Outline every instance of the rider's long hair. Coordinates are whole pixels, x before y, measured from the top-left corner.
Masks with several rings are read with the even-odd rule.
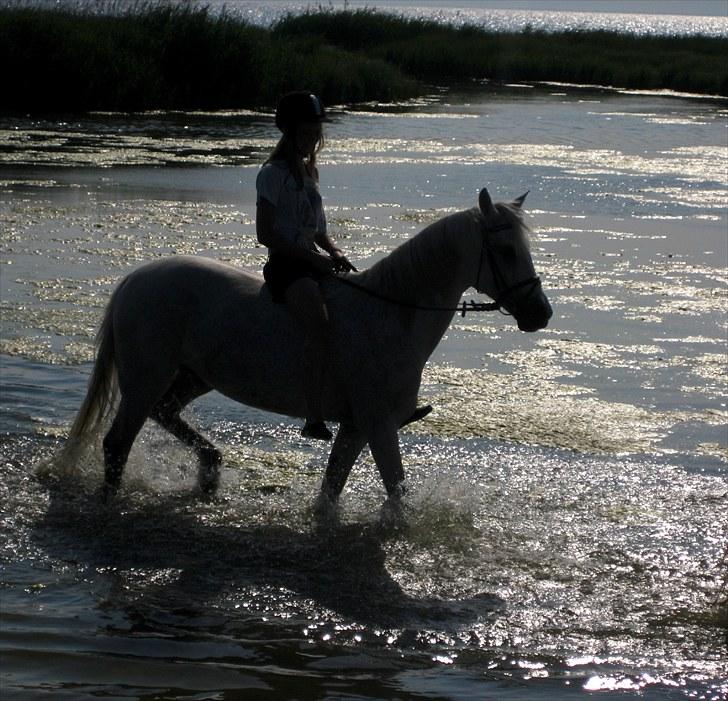
[[[275,161],[285,161],[299,188],[303,189],[304,178],[306,174],[318,182],[319,178],[316,162],[317,156],[324,146],[324,140],[323,131],[316,142],[312,151],[303,157],[299,153],[295,142],[295,127],[284,133],[265,162],[266,164]]]

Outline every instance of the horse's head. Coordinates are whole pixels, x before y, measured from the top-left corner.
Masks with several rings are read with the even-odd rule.
[[[553,313],[551,306],[542,289],[540,280],[535,272],[527,238],[527,227],[523,220],[521,208],[527,193],[508,204],[503,203],[493,204],[488,192],[484,187],[479,194],[479,204],[481,219],[481,246],[475,288],[491,296],[503,311],[514,316],[521,331],[532,332],[545,328]]]

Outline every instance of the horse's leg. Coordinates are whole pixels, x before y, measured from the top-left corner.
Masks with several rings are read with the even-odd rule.
[[[330,454],[324,479],[321,488],[321,495],[333,503],[338,499],[348,478],[354,463],[366,444],[366,439],[362,433],[352,425],[342,424],[339,429]]]
[[[183,369],[179,372],[172,385],[152,411],[151,418],[185,444],[194,449],[200,462],[199,484],[202,491],[208,494],[216,491],[219,481],[219,467],[222,461],[222,455],[215,446],[180,417],[181,410],[194,399],[210,391],[210,387],[191,372]]]
[[[404,479],[404,472],[399,445],[397,427],[385,421],[374,426],[369,437],[369,443],[371,452],[390,499],[399,499],[405,494]]]
[[[103,441],[105,464],[104,501],[114,496],[120,486],[123,470],[133,443],[135,439],[145,422],[149,412],[151,402],[145,402],[142,397],[131,398],[131,393],[127,392],[122,394],[118,410],[113,422]]]
[[[108,499],[114,495],[120,486],[123,470],[133,443],[153,409],[173,381],[175,374],[173,367],[161,363],[155,367],[140,368],[136,363],[118,363],[121,398],[118,410],[110,428],[103,441],[105,468],[104,498]]]

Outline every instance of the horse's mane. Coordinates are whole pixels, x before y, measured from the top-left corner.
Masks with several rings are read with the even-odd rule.
[[[367,286],[398,299],[406,300],[412,296],[414,280],[431,279],[445,275],[449,267],[457,264],[458,248],[454,241],[458,234],[464,236],[466,227],[485,227],[480,208],[476,207],[449,215],[429,225],[413,237],[400,245],[362,274],[360,280]],[[499,214],[513,229],[516,236],[522,237],[527,246],[529,228],[526,222],[522,209],[514,204],[506,203],[495,203],[495,207]]]
[[[443,269],[455,263],[457,255],[448,232],[455,227],[462,228],[469,219],[473,226],[475,221],[473,209],[447,216],[429,225],[410,239],[396,247],[392,252],[376,263],[363,274],[362,282],[367,286],[398,299],[408,300],[413,296],[415,280],[429,279],[442,276]]]

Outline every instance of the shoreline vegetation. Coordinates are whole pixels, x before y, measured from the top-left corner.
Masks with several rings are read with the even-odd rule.
[[[606,31],[543,32],[526,29],[517,33],[492,32],[475,26],[456,27],[422,19],[409,19],[380,11],[319,9],[285,17],[269,28],[256,26],[225,12],[217,15],[204,6],[141,3],[113,14],[101,14],[90,8],[0,7],[0,65],[7,67],[0,112],[25,114],[61,112],[271,108],[281,94],[305,85],[322,96],[326,104],[399,101],[431,93],[434,87],[473,81],[582,84],[626,89],[667,90],[728,97],[728,38],[695,36],[645,37]]]

